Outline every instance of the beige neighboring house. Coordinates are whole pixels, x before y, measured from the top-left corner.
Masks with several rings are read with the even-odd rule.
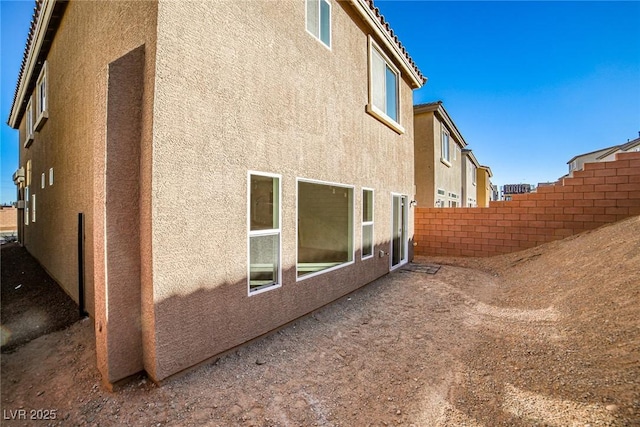
[[[15,175],[20,195],[20,241],[77,303],[84,305],[95,323],[97,363],[107,387],[143,370],[157,382],[275,329],[357,289],[409,261],[413,231],[414,143],[413,90],[424,85],[424,77],[370,0],[196,1],[186,5],[176,1],[106,2],[38,0],[9,122],[20,134],[20,168]]]
[[[477,167],[477,176],[476,180],[477,186],[477,207],[489,207],[489,203],[493,198],[493,186],[490,179],[493,175],[490,167],[481,165]]]
[[[575,171],[582,170],[585,163],[596,162],[598,157],[603,154],[610,150],[619,147],[617,146],[613,146],[602,149],[590,152],[577,155],[572,158],[567,162],[568,166],[569,174],[573,173]]]
[[[471,149],[463,149],[462,154],[463,158],[462,163],[462,207],[478,207],[478,188],[477,177],[478,175],[477,170],[480,165]]]
[[[414,106],[415,152],[415,173],[416,199],[420,207],[463,207],[463,190],[462,175],[463,161],[462,150],[468,145],[444,107],[442,101],[438,101]]]
[[[568,175],[564,176],[570,176],[575,171],[583,169],[584,163],[590,163],[607,161],[611,161],[615,160],[615,154],[625,152],[640,151],[640,137],[633,140],[628,141],[624,144],[617,145],[601,149],[587,153],[581,154],[575,156],[567,162],[569,171]]]
[[[18,229],[17,218],[17,208],[14,206],[0,205],[0,239],[7,239],[14,238],[17,234]]]
[[[615,160],[615,155],[619,153],[627,152],[640,151],[640,137],[639,137],[624,144],[614,147],[597,157],[597,161],[611,161]]]

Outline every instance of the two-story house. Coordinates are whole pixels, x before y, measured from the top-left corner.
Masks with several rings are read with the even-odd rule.
[[[629,140],[625,143],[611,148],[598,156],[596,160],[600,162],[605,161],[611,161],[615,160],[615,155],[619,153],[638,151],[640,151],[640,137],[633,140]]]
[[[478,207],[478,183],[477,181],[479,164],[472,150],[470,149],[462,149],[462,155],[463,159],[461,163],[462,171],[462,207]]]
[[[15,174],[22,196],[20,241],[70,295],[89,312],[95,323],[97,363],[107,386],[143,370],[157,382],[292,321],[368,283],[409,261],[413,228],[414,140],[413,90],[422,86],[425,78],[370,0],[293,0],[273,2],[221,1],[176,2],[172,1],[101,2],[38,0],[8,123],[20,133],[20,168]],[[457,141],[443,161],[456,164],[462,139],[452,125],[448,130]]]
[[[613,150],[614,151],[618,149],[619,145],[609,147],[577,155],[572,158],[567,162],[569,175],[576,171],[582,170],[585,163],[597,162],[599,157],[604,154]]]
[[[489,203],[493,198],[493,191],[494,189],[490,179],[493,175],[490,167],[481,165],[477,167],[477,176],[476,181],[477,187],[477,207],[489,207]]]
[[[463,161],[462,150],[468,145],[443,105],[442,101],[438,101],[414,106],[414,151],[416,198],[420,206],[431,207],[458,207],[463,206],[462,183],[462,174]]]

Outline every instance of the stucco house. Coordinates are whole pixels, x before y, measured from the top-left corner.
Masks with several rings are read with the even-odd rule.
[[[609,147],[577,155],[572,158],[567,162],[568,168],[568,175],[564,176],[570,176],[574,171],[578,171],[583,169],[585,163],[591,163],[599,161],[598,158],[605,154],[609,152],[615,151],[618,149],[619,145]]]
[[[143,370],[157,382],[288,323],[380,277],[410,260],[413,229],[414,169],[414,129],[413,90],[422,86],[426,79],[370,0],[197,1],[186,4],[174,1],[104,2],[38,0],[8,123],[20,132],[20,167],[14,176],[21,197],[19,240],[69,294],[90,313],[95,325],[97,364],[107,387]],[[451,144],[452,166],[463,140],[447,121],[455,145]]]
[[[480,165],[471,149],[462,149],[462,156],[463,157],[462,164],[462,207],[477,207],[478,205],[477,201],[478,197],[478,182],[477,184],[478,169]]]
[[[616,146],[608,150],[601,154],[597,157],[597,161],[615,161],[615,155],[619,153],[638,151],[640,151],[640,137],[633,140],[626,141],[627,143]]]
[[[468,145],[443,105],[442,101],[437,101],[414,106],[414,120],[415,174],[416,198],[419,206],[430,207],[463,207],[462,182],[462,174],[463,161],[462,150]]]
[[[572,176],[573,172],[578,171],[583,169],[585,163],[615,161],[615,155],[619,153],[638,151],[640,151],[640,137],[630,140],[623,144],[620,144],[604,148],[590,152],[576,155],[567,162],[568,168],[568,174],[560,178]]]
[[[489,203],[493,198],[493,186],[490,179],[493,175],[490,167],[482,165],[477,167],[477,176],[476,180],[477,186],[477,207],[489,207]]]

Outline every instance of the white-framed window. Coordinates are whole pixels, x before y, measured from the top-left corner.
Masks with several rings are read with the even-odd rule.
[[[48,62],[45,61],[36,83],[35,94],[35,107],[36,111],[35,118],[35,130],[37,131],[41,129],[48,117],[48,83],[47,72]]]
[[[33,101],[33,97],[30,98],[25,111],[25,134],[24,147],[26,148],[33,142],[34,136],[33,137],[34,129],[34,118]]]
[[[49,186],[52,186],[54,182],[54,171],[53,167],[49,169]]]
[[[435,207],[445,207],[444,200],[446,196],[446,192],[445,190],[441,188],[437,188],[437,195],[435,203]]]
[[[472,183],[475,186],[477,182],[477,169],[475,165],[471,164]]]
[[[361,258],[365,259],[373,257],[374,241],[374,191],[371,189],[363,188],[362,193],[362,251]]]
[[[400,134],[404,133],[405,129],[400,124],[400,71],[394,66],[392,62],[369,35],[369,102],[367,106],[367,111]]]
[[[31,197],[31,205],[32,203],[31,210],[32,219],[31,217],[32,224],[36,222],[36,194],[34,193]]]
[[[248,288],[249,296],[269,289],[281,286],[281,210],[280,195],[281,191],[280,176],[276,175],[249,171],[248,176],[248,276]]]
[[[30,193],[29,186],[25,186],[24,195],[24,223],[25,225],[29,225],[30,213]]]
[[[459,195],[455,193],[451,192],[448,193],[449,199],[449,207],[458,207],[460,204],[459,199]]]
[[[306,0],[306,28],[308,32],[323,43],[326,47],[331,48],[331,5],[329,0]]]
[[[42,173],[41,176],[41,189],[44,189],[45,187],[45,173]]]
[[[441,137],[441,159],[446,165],[451,166],[450,153],[450,136],[448,131],[442,128]]]
[[[297,178],[297,279],[301,280],[334,270],[353,263],[354,259],[354,220],[354,195],[353,186],[335,183]]]

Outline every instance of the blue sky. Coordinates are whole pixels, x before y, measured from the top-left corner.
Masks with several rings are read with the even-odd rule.
[[[523,182],[534,184],[545,181],[554,181],[567,172],[566,162],[574,155],[625,142],[638,137],[640,129],[640,39],[637,28],[640,17],[640,2],[479,2],[386,1],[375,2],[428,80],[425,86],[414,93],[414,103],[441,100],[480,163],[490,166],[494,175],[493,182],[500,185]]]
[[[576,154],[626,142],[637,137],[640,130],[640,39],[637,28],[640,17],[640,2],[555,2],[413,1],[377,0],[377,5],[429,81],[424,87],[414,93],[414,104],[441,100],[480,162],[491,167],[495,184],[532,183],[555,180],[567,171],[566,162]],[[10,176],[18,166],[17,132],[6,125],[33,7],[34,1],[2,1],[0,5],[1,33],[1,135],[0,202],[14,201],[16,192]]]

